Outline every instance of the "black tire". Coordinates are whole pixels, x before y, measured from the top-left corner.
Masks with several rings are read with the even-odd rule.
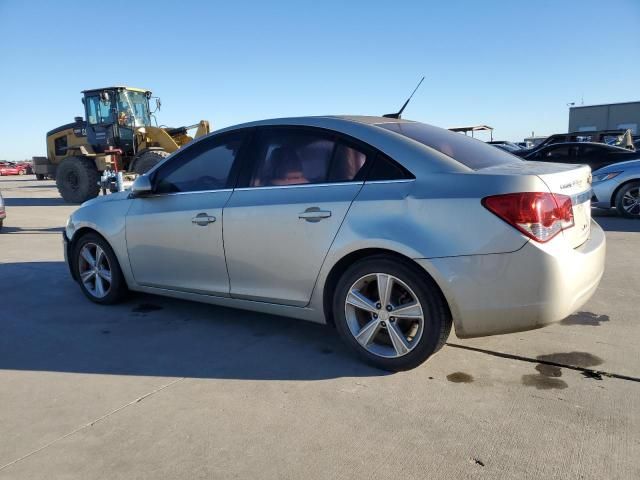
[[[629,197],[640,198],[640,181],[634,181],[624,185],[616,194],[615,203],[616,208],[620,215],[627,218],[640,219],[640,204],[630,209],[630,211],[625,210],[624,206],[625,199],[625,195],[627,195],[627,201]]]
[[[407,261],[384,255],[377,255],[360,260],[352,265],[341,277],[334,292],[333,305],[333,313],[336,327],[342,339],[359,357],[372,366],[389,371],[400,371],[412,369],[423,363],[443,346],[450,333],[452,321],[448,306],[436,284],[423,272]],[[409,352],[395,358],[386,358],[367,351],[355,338],[348,326],[345,309],[345,302],[351,286],[359,279],[374,273],[384,273],[395,277],[403,282],[414,292],[422,307],[424,322],[422,335]]]
[[[45,180],[45,175],[43,174],[36,174],[35,177],[36,175],[36,180],[43,181],[41,180]]]
[[[81,203],[96,197],[99,193],[99,174],[94,161],[85,157],[74,156],[64,159],[57,168],[56,177],[56,182],[58,190],[63,199],[70,203]]]
[[[2,220],[0,220],[0,231],[1,231],[3,227],[3,223],[4,219]]]
[[[147,172],[169,155],[170,154],[166,152],[161,150],[154,150],[145,152],[135,159],[133,167],[133,171],[138,174],[141,175]]]
[[[107,305],[119,303],[126,298],[128,291],[127,286],[116,256],[112,249],[106,240],[97,234],[93,233],[87,233],[77,240],[74,246],[71,261],[72,268],[75,276],[82,291],[88,299],[95,303]],[[100,298],[91,293],[82,281],[80,275],[80,257],[83,246],[92,244],[97,245],[103,250],[104,254],[107,258],[111,273],[112,280],[107,293],[104,297]]]

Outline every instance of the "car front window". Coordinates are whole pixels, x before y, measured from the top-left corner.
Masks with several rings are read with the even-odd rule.
[[[154,193],[170,193],[208,191],[226,188],[228,184],[229,174],[244,140],[244,134],[238,133],[224,137],[224,140],[203,141],[196,144],[170,159],[158,171],[154,179],[155,186]]]

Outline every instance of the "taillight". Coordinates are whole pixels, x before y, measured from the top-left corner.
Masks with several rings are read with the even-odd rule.
[[[482,200],[482,204],[493,213],[529,237],[541,243],[549,241],[561,231],[572,227],[574,222],[571,198],[567,195],[538,192],[520,192],[487,197]]]

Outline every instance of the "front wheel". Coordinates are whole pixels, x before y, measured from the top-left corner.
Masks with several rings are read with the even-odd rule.
[[[617,211],[624,217],[636,219],[640,219],[640,181],[634,181],[623,186],[617,194],[615,203]]]
[[[385,256],[375,256],[358,261],[345,272],[339,281],[334,294],[333,311],[337,329],[344,341],[366,362],[381,369],[393,371],[407,370],[418,366],[443,346],[451,330],[451,317],[444,299],[434,282],[409,262]]]
[[[110,246],[103,238],[96,234],[90,233],[79,239],[74,249],[72,259],[72,266],[75,270],[76,277],[84,294],[93,302],[101,304],[112,304],[117,303],[125,297],[127,291],[127,287],[116,257]]]

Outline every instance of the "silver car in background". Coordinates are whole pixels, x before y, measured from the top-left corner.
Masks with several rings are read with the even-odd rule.
[[[630,218],[640,219],[640,160],[634,160],[632,161],[622,162],[610,165],[593,172],[593,191],[592,206],[605,209],[616,208],[619,214],[625,217]]]
[[[326,116],[259,121],[217,131],[179,150],[134,183],[131,191],[99,197],[84,204],[70,216],[64,235],[65,251],[72,276],[89,299],[104,304],[118,302],[128,289],[333,324],[345,342],[363,359],[382,369],[401,370],[418,366],[443,345],[453,324],[459,337],[473,337],[529,330],[565,318],[583,305],[596,290],[604,270],[605,238],[602,229],[590,219],[590,168],[583,166],[528,162],[479,141],[419,122],[377,117],[336,117]]]

